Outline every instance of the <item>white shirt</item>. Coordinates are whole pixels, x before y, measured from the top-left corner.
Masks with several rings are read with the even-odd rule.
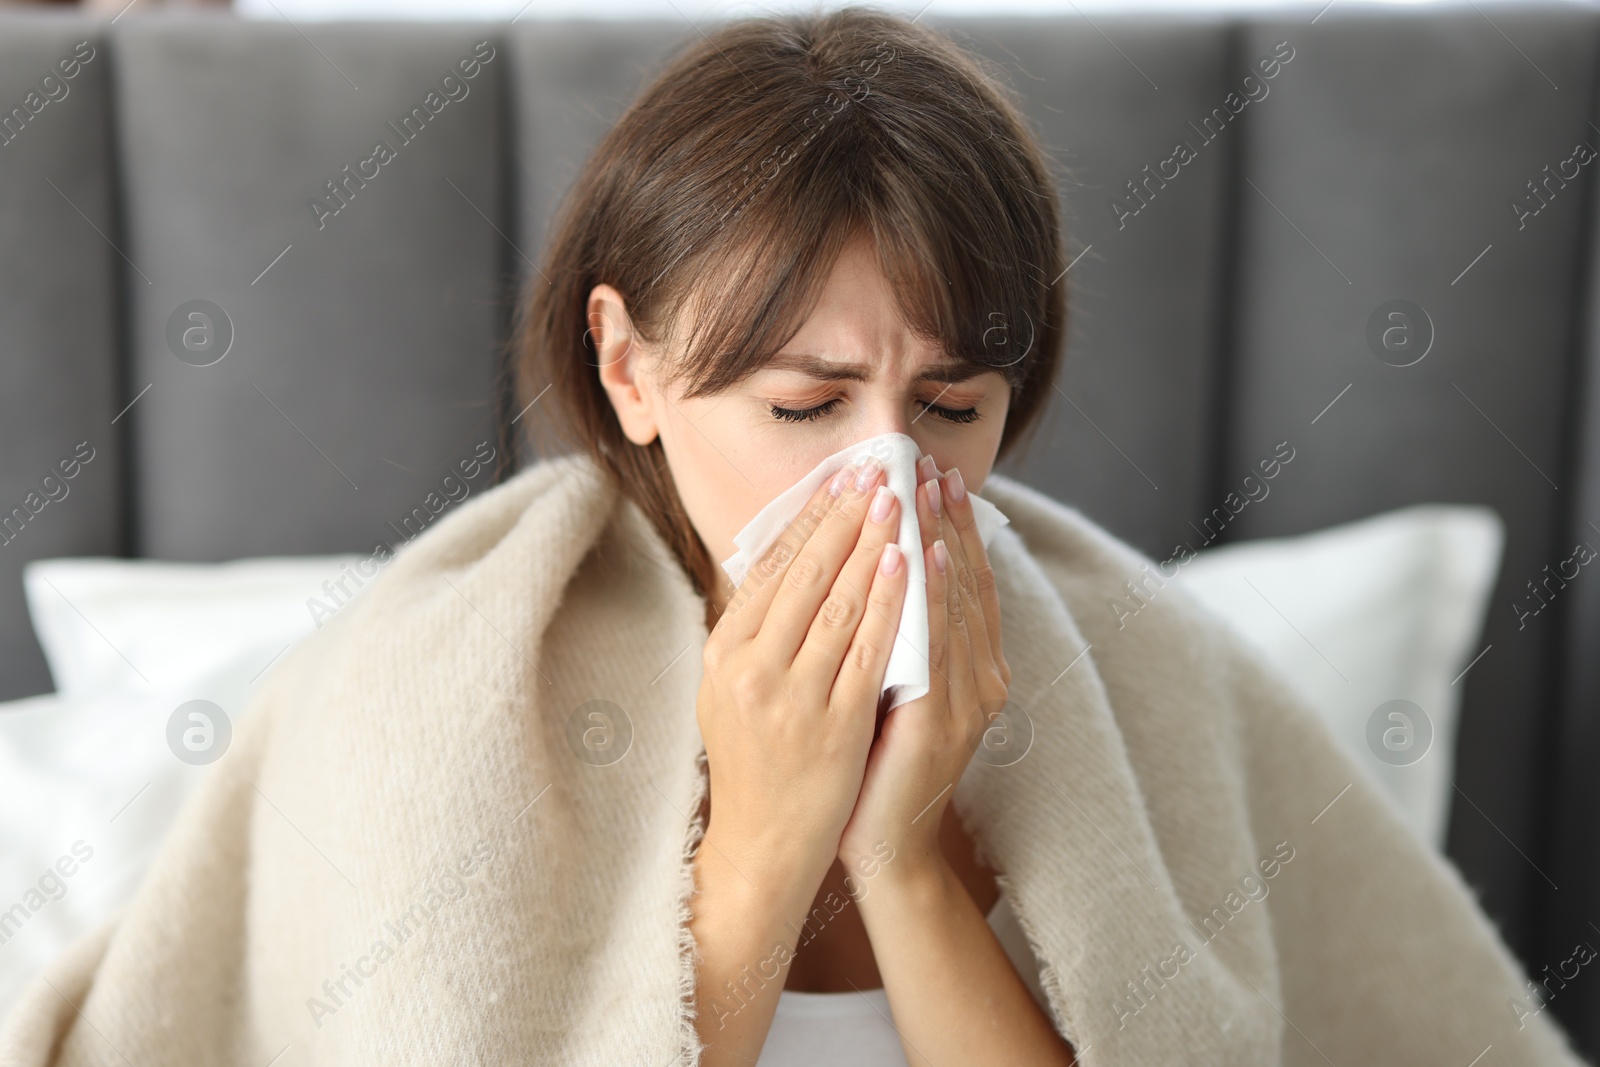
[[[812,1067],[818,1063],[836,1067],[907,1067],[907,1061],[894,1025],[886,991],[881,988],[864,991],[816,993],[782,990],[770,1030],[755,1067]],[[1038,978],[1038,965],[1003,891],[986,919],[1001,945],[1036,1001],[1048,1015],[1047,1003]]]

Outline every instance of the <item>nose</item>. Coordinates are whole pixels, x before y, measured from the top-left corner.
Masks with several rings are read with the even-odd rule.
[[[907,419],[901,418],[878,424],[869,433],[873,436],[889,433],[897,433],[915,438],[912,423]]]
[[[871,405],[873,409],[866,419],[861,432],[863,438],[889,433],[898,433],[917,438],[917,425],[914,421],[921,405],[908,404],[899,398],[886,397],[876,401]]]

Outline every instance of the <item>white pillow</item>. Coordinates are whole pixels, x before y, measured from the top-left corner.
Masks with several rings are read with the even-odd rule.
[[[377,576],[377,559],[352,555],[249,559],[209,564],[95,558],[37,560],[24,567],[24,584],[30,615],[59,694],[70,696],[98,695],[119,690],[149,692],[208,675],[225,661],[251,676],[279,658],[289,645],[314,631]]]
[[[1386,788],[1404,819],[1422,839],[1443,850],[1452,796],[1456,726],[1464,670],[1483,651],[1482,632],[1504,541],[1504,526],[1497,513],[1485,506],[1422,504],[1294,537],[1256,540],[1202,550],[1179,569],[1177,581],[1257,647],[1309,701],[1354,756]],[[1388,704],[1407,700],[1421,710]]]
[[[249,647],[236,659],[219,661],[207,675],[192,677],[176,686],[66,696],[51,694],[0,704],[0,893],[0,1017],[4,1016],[23,985],[79,937],[114,915],[133,895],[181,807],[212,763],[229,757],[224,732],[236,728],[260,673],[259,654]],[[195,722],[178,710],[197,698],[215,703],[229,723],[225,728],[211,710],[212,751],[196,754],[191,746],[182,758],[172,746],[173,723],[186,730]]]

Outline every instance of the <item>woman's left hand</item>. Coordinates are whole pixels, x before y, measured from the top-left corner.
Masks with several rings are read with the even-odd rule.
[[[871,748],[857,802],[842,834],[838,856],[847,871],[876,870],[886,842],[896,870],[905,874],[943,861],[938,835],[945,807],[991,721],[1006,704],[1012,674],[1001,649],[999,604],[994,576],[958,469],[925,481],[936,470],[929,456],[920,461],[916,503],[923,544],[929,618],[929,694],[889,712]]]

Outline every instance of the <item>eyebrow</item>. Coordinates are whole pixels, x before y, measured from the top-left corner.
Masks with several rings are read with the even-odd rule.
[[[780,353],[773,356],[765,366],[770,369],[794,370],[822,380],[848,380],[865,381],[870,376],[867,368],[860,364],[826,360],[811,354],[791,353]],[[970,380],[993,369],[977,364],[952,361],[943,361],[930,366],[917,375],[917,380],[956,383]]]

